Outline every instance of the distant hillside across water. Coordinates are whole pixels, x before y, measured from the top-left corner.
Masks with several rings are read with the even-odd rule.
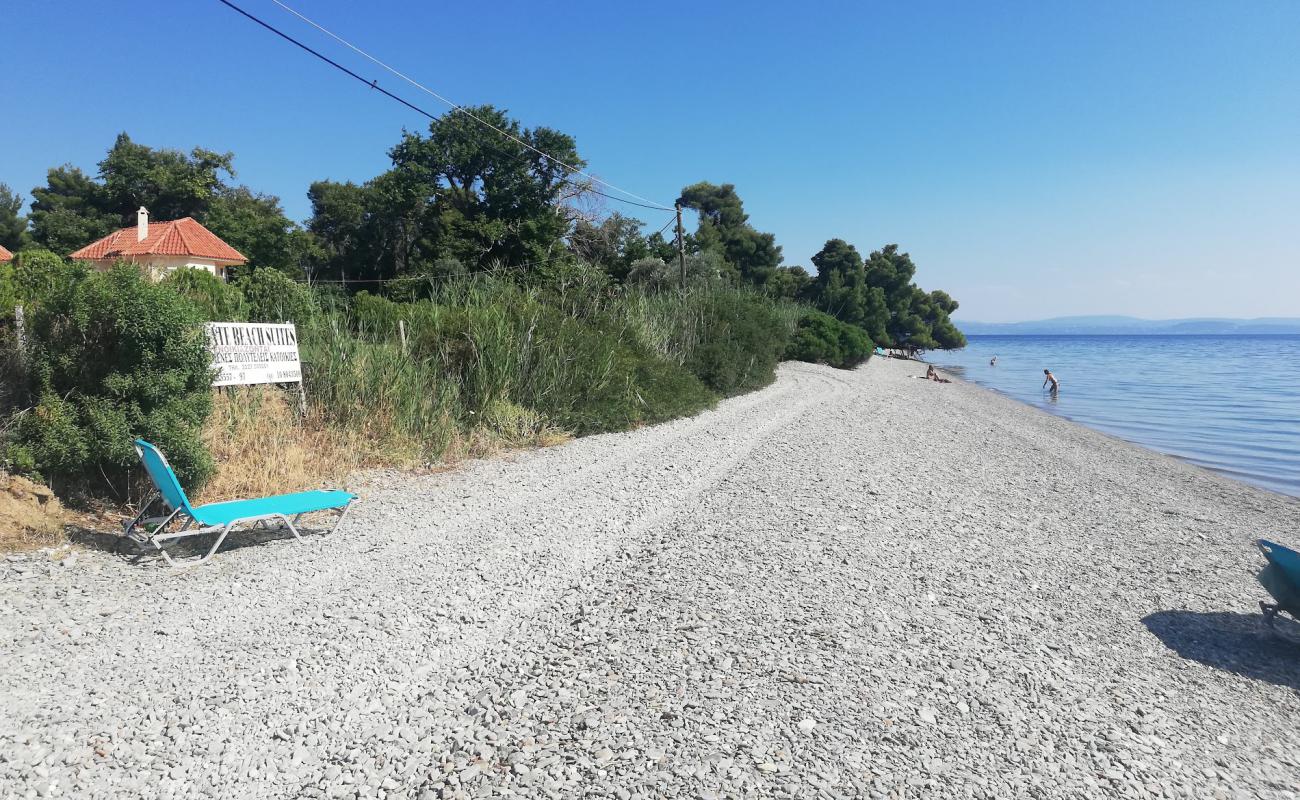
[[[965,335],[1229,335],[1300,334],[1300,318],[1275,317],[1250,319],[1198,318],[1151,320],[1125,316],[1099,316],[1061,317],[1043,320],[1009,323],[989,323],[960,320],[953,321]]]

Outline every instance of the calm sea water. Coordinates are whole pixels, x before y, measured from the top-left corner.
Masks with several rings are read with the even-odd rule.
[[[969,380],[1064,417],[1240,480],[1286,494],[1300,497],[1300,335],[1261,335],[1257,336],[972,336],[963,351],[929,353],[928,360]],[[1044,367],[1052,370],[1062,385],[1055,400],[1042,388]],[[996,368],[988,364],[993,355],[999,357]]]

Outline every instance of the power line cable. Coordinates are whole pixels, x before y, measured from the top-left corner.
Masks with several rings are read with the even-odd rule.
[[[400,281],[439,282],[450,280],[490,276],[519,271],[573,257],[570,252],[545,259],[517,264],[512,266],[491,267],[461,274],[419,275],[404,275],[387,278],[342,278],[334,279],[320,278],[304,281],[309,283],[368,284],[385,284]]]
[[[512,134],[475,115],[467,109],[401,72],[279,0],[271,0],[279,7],[387,71],[451,107],[454,111],[462,113],[499,134],[533,151],[554,163],[576,174],[581,175],[598,184],[643,202],[647,208],[669,211],[674,209],[655,203],[654,201],[600,179],[556,158]],[[611,197],[611,199],[629,202],[621,198]],[[600,192],[595,193],[610,197]]]
[[[454,109],[529,149],[572,173],[581,175],[591,181],[645,201],[646,205],[582,186],[566,177],[562,181],[618,202],[659,210],[673,210],[608,183],[561,161],[507,132],[500,129],[400,73],[285,5],[277,3],[290,12],[395,74],[450,105]],[[352,70],[261,19],[228,0],[218,0],[224,5],[345,74],[431,120],[437,120],[438,116],[378,85],[377,80],[368,80]]]
[[[630,205],[655,210],[672,211],[673,209],[657,205],[639,203],[614,196],[586,186],[585,190],[610,199]]]
[[[367,80],[360,75],[267,23],[236,5],[228,0],[218,0],[223,4],[254,22],[348,75],[371,88],[376,90],[409,108],[433,120],[438,118],[434,115],[399,96],[379,86],[376,81]]]

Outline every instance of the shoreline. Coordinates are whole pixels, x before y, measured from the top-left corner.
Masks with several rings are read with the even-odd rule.
[[[1246,488],[1296,503],[1300,508],[1300,495],[1294,495],[1236,477],[1227,470],[1199,463],[1186,456],[1157,449],[1142,442],[1133,440],[1088,423],[1027,402],[1002,389],[965,378],[944,367],[934,364],[935,368],[955,384],[960,384],[972,389],[989,393],[1019,406],[1103,436],[1116,443],[1137,448],[1147,453],[1170,459],[1179,464],[1199,471],[1242,488]],[[918,362],[926,364],[931,362]]]
[[[1300,657],[1260,632],[1253,538],[1272,535],[1291,543],[1300,501],[1239,483],[969,383],[917,381],[924,363],[874,359],[853,372],[785,363],[774,384],[687,419],[474,462],[440,474],[366,473],[346,529],[329,537],[234,547],[192,571],[132,566],[99,551],[84,550],[72,564],[0,560],[0,784],[35,791],[56,782],[63,795],[262,797],[392,796],[470,796],[507,789],[521,796],[570,796],[584,791],[635,796],[1111,796],[1291,796],[1300,774]]]
[[[1259,369],[1261,363],[1292,363],[1300,353],[1300,336],[1252,337],[1255,344],[1238,352],[1219,337],[1179,336],[1160,343],[1147,343],[1148,337],[1058,337],[1009,337],[1003,342],[976,337],[963,352],[930,352],[929,359],[971,382],[1109,434],[1188,461],[1240,481],[1293,497],[1300,497],[1300,427],[1293,412],[1300,396],[1284,375]],[[1064,380],[1059,402],[1039,391],[1043,367],[1049,367]],[[991,356],[1002,355],[997,367],[988,366]]]

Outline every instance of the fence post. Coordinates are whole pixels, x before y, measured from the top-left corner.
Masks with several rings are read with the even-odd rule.
[[[21,399],[23,405],[30,404],[31,400],[29,384],[27,380],[26,366],[26,351],[25,320],[24,307],[18,303],[14,308],[16,348],[15,369],[14,379],[16,383],[14,395],[7,400]],[[4,392],[0,392],[0,399],[4,399]]]
[[[404,321],[399,319],[399,333],[401,348],[403,355],[407,355],[407,338]]]
[[[25,365],[25,320],[23,305],[19,304],[15,306],[15,325],[18,353],[18,361],[21,368]]]

